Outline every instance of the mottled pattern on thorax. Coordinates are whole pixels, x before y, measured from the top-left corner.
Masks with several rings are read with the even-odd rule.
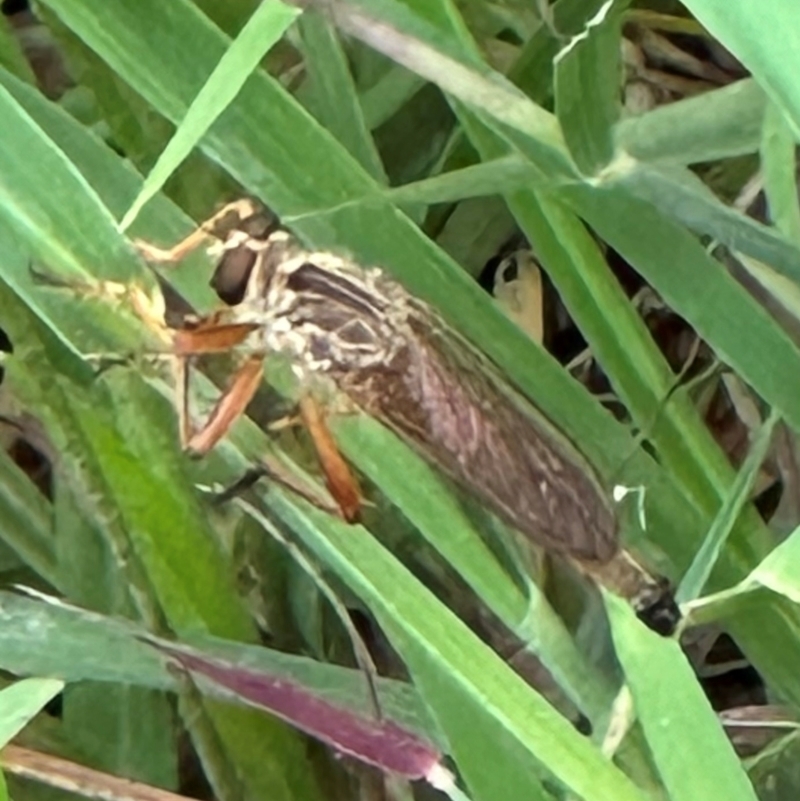
[[[274,236],[250,281],[247,293],[237,312],[238,320],[258,322],[261,327],[255,336],[266,352],[281,352],[292,358],[297,373],[303,378],[328,374],[334,377],[391,363],[404,346],[407,328],[405,306],[408,296],[397,284],[387,279],[375,268],[362,268],[332,254],[305,251],[287,238],[276,241]]]

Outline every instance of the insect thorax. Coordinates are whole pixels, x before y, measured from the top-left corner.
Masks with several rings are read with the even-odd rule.
[[[314,374],[324,373],[347,374],[381,365],[391,364],[408,343],[409,332],[407,318],[410,298],[398,285],[383,276],[378,268],[363,268],[333,254],[306,251],[297,246],[285,232],[276,232],[265,242],[250,278],[244,300],[237,308],[237,320],[258,322],[260,328],[256,334],[261,348],[268,353],[281,352],[290,357],[300,372]]]

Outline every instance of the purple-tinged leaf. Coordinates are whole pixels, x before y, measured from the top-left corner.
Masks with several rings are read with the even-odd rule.
[[[210,658],[180,647],[173,647],[148,639],[154,647],[176,660],[182,668],[225,689],[236,699],[248,705],[269,711],[304,732],[328,744],[338,751],[387,771],[413,779],[429,779],[438,774],[438,765],[441,755],[437,748],[415,733],[391,721],[377,719],[335,705],[312,693],[302,685],[268,673],[238,666],[224,660]]]

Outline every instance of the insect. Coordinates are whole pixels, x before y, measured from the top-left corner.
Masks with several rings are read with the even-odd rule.
[[[365,268],[339,255],[306,250],[287,232],[272,224],[255,204],[242,200],[224,210],[168,251],[140,243],[147,259],[175,263],[210,237],[217,239],[220,258],[211,284],[230,307],[173,331],[173,349],[184,365],[179,387],[182,443],[199,455],[211,449],[248,405],[261,381],[263,359],[276,352],[288,356],[305,394],[300,402],[300,416],[312,435],[331,492],[346,520],[356,519],[361,498],[351,470],[337,450],[315,396],[341,392],[365,412],[377,418],[494,513],[534,543],[576,561],[586,572],[634,586],[628,592],[645,591],[644,606],[656,606],[657,628],[670,628],[660,619],[674,614],[670,600],[664,601],[663,583],[646,575],[620,548],[615,512],[592,466],[557,428],[535,412],[501,376],[497,368],[433,310],[377,268]],[[235,349],[248,355],[204,425],[195,431],[189,420],[187,395],[188,363],[193,355]]]

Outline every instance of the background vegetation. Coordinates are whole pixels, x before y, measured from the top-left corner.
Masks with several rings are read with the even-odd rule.
[[[796,575],[794,432],[800,429],[800,362],[796,322],[800,257],[794,147],[800,127],[796,14],[788,0],[736,5],[705,0],[650,9],[586,0],[547,3],[428,0],[334,0],[304,12],[276,1],[41,0],[41,26],[3,27],[0,79],[0,322],[11,343],[3,387],[9,450],[0,454],[0,666],[11,676],[42,676],[67,683],[59,701],[27,728],[22,743],[104,771],[199,797],[258,799],[430,795],[431,788],[345,763],[243,697],[243,665],[267,682],[280,676],[368,720],[373,713],[340,611],[346,603],[379,664],[381,714],[434,745],[473,799],[579,797],[587,800],[796,798],[796,738],[792,733],[746,763],[736,754],[695,672],[723,629],[786,718],[800,705],[800,614]],[[380,265],[478,345],[522,392],[581,448],[607,482],[644,490],[622,504],[623,538],[677,585],[690,621],[682,643],[648,633],[623,602],[590,589],[563,566],[526,573],[502,546],[504,532],[377,423],[358,414],[332,419],[340,447],[363,476],[369,501],[363,526],[350,527],[273,485],[259,484],[246,502],[215,508],[203,489],[231,482],[267,451],[314,470],[301,432],[266,435],[256,409],[208,459],[193,463],[180,453],[168,368],[147,356],[158,346],[128,307],[37,284],[30,265],[69,280],[155,283],[130,241],[174,242],[223,202],[244,192],[261,200],[303,241]],[[585,338],[616,400],[614,416],[550,354],[507,319],[473,278],[519,235],[530,242],[560,304]],[[625,288],[620,261],[653,290],[659,307],[697,333],[711,380],[680,383],[680,367]],[[208,259],[199,254],[165,277],[196,309],[213,309]],[[749,501],[767,451],[783,494],[770,527]],[[746,442],[736,450],[708,422],[709,391],[724,392]],[[19,685],[4,717],[21,723],[62,686],[47,682]],[[148,632],[195,648],[191,681],[144,635]],[[652,54],[630,30],[686,45],[654,68],[636,60]],[[764,188],[770,223],[743,214],[749,191]],[[645,83],[662,92],[634,111],[632,85]],[[54,794],[41,783],[13,786],[17,798]],[[321,591],[317,570],[334,586],[339,614]],[[317,735],[341,748],[341,720]],[[582,715],[592,724],[589,737],[572,725]],[[19,42],[39,69],[37,86]],[[209,379],[198,389],[198,404],[213,390]],[[278,368],[269,380],[286,391]]]

